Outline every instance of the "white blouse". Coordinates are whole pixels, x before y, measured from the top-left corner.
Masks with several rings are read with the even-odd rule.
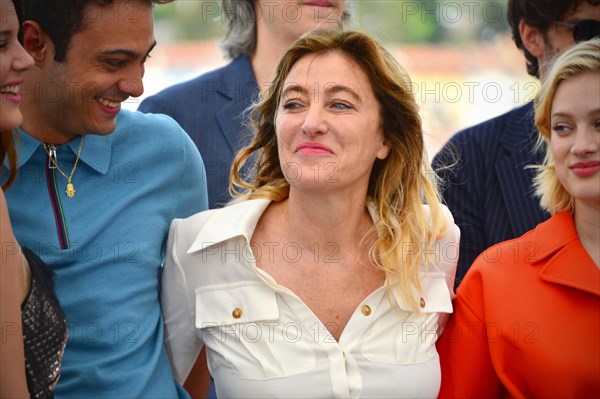
[[[256,266],[250,240],[260,217],[269,204],[270,200],[250,200],[220,209],[203,212],[186,219],[172,222],[162,280],[162,304],[165,322],[165,344],[175,376],[181,384],[185,381],[202,347],[206,345],[209,368],[215,382],[218,397],[243,398],[363,398],[436,397],[440,386],[440,368],[435,343],[452,308],[453,283],[458,255],[459,230],[446,208],[449,230],[436,244],[435,264],[422,269],[423,291],[417,301],[422,306],[418,312],[410,311],[400,296],[386,294],[385,286],[380,287],[362,301],[355,310],[337,343],[327,329],[300,298]]]

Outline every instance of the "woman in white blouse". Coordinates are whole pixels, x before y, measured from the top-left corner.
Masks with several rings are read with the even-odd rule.
[[[448,210],[440,204],[425,153],[421,124],[407,75],[377,41],[359,32],[312,33],[298,40],[281,59],[274,80],[251,115],[255,135],[251,143],[235,157],[231,186],[238,198],[226,208],[208,211],[172,223],[164,269],[162,295],[167,351],[177,379],[184,383],[204,346],[219,397],[436,397],[440,383],[440,369],[435,342],[452,308],[450,303],[460,234]],[[241,171],[247,162],[252,165],[252,179],[244,180]]]

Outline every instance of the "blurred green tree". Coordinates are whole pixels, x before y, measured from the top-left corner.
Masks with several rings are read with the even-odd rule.
[[[507,1],[480,0],[348,0],[356,2],[356,15],[354,19],[354,26],[376,35],[384,41],[402,43],[433,43],[450,42],[459,43],[490,40],[500,33],[506,33],[508,29],[506,18]],[[215,39],[223,36],[226,31],[220,0],[178,0],[172,3],[155,8],[157,27],[162,40],[196,40]]]
[[[497,33],[505,33],[508,29],[506,18],[506,1],[472,0],[453,1],[449,0],[421,0],[417,1],[399,0],[358,0],[358,26],[388,42],[411,43],[467,42],[492,39]]]

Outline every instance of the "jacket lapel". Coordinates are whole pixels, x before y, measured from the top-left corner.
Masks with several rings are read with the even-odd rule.
[[[218,92],[229,101],[216,113],[217,121],[222,134],[233,152],[235,152],[239,149],[241,144],[240,139],[242,132],[247,131],[243,126],[247,115],[246,109],[254,102],[258,95],[258,87],[251,67],[250,60],[247,56],[240,56],[233,61],[226,69],[223,74],[222,79]]]
[[[221,133],[224,137],[228,145],[233,152],[236,152],[241,146],[240,142],[241,134],[242,132],[246,132],[247,130],[243,125],[246,113],[244,112],[245,108],[241,102],[231,101],[219,111],[216,116]]]
[[[600,297],[600,270],[593,262],[579,241],[565,247],[550,259],[543,269],[540,272],[540,277],[544,280],[557,284],[568,286],[572,288],[587,292]]]
[[[539,274],[541,279],[556,284],[566,286],[595,295],[600,297],[600,270],[594,263],[579,241],[571,214],[567,212],[560,212],[546,222],[539,225],[535,232],[536,250],[531,259],[533,263],[540,262],[546,260],[545,264]]]
[[[500,140],[500,144],[506,152],[506,156],[496,163],[496,173],[514,236],[520,236],[549,217],[539,206],[539,200],[535,197],[532,179],[535,174],[534,170],[527,170],[526,166],[542,163],[543,157],[538,153],[532,153],[533,143],[537,138],[537,132],[533,123],[533,107],[531,102],[517,110],[507,124],[506,132]]]

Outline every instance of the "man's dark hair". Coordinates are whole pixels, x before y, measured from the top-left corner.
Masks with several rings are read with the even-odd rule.
[[[12,0],[17,16],[17,17],[19,24],[18,40],[22,43],[22,30],[21,26],[23,22],[23,8],[22,1],[20,0]]]
[[[64,62],[73,36],[77,33],[85,29],[85,13],[88,7],[93,6],[103,6],[115,3],[140,3],[149,5],[170,3],[175,0],[23,0],[24,6],[24,19],[37,22],[50,38],[55,46],[55,53],[54,60],[58,62]]]
[[[511,28],[513,39],[518,48],[524,52],[527,64],[527,72],[531,75],[539,78],[539,64],[537,58],[532,55],[525,47],[519,33],[519,23],[522,19],[526,24],[538,29],[545,37],[548,30],[554,21],[561,21],[566,14],[572,11],[584,1],[594,5],[600,4],[600,0],[509,0],[507,15],[508,22]]]

